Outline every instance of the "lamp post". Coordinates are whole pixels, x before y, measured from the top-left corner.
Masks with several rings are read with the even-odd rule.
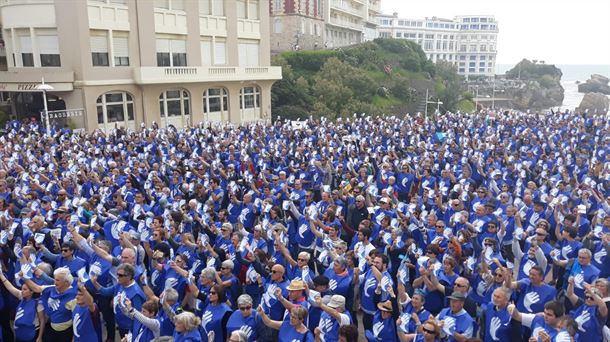
[[[37,86],[36,89],[40,91],[42,91],[43,95],[44,108],[46,124],[46,128],[47,134],[51,135],[50,134],[50,120],[48,110],[46,92],[54,90],[54,89],[51,85],[47,84],[45,84],[44,80],[44,76],[42,79],[42,83]]]

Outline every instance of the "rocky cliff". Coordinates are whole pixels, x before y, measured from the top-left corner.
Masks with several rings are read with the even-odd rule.
[[[553,65],[540,64],[524,59],[513,68],[506,73],[506,79],[515,80],[520,86],[512,88],[506,90],[507,97],[512,98],[511,102],[514,108],[523,110],[530,109],[543,109],[555,106],[560,106],[564,98],[564,90],[560,83],[562,74],[561,70]]]
[[[606,77],[598,74],[593,74],[590,79],[585,82],[578,85],[578,91],[581,93],[600,93],[610,95],[610,85],[608,85],[610,80]]]
[[[597,93],[587,93],[584,97],[579,106],[576,110],[579,112],[587,111],[600,113],[607,112],[609,107],[610,100],[608,98],[605,94]]]

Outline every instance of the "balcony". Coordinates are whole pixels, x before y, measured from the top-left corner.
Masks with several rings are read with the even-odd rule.
[[[253,39],[261,39],[260,28],[260,20],[238,19],[238,38]]]
[[[157,33],[178,34],[185,35],[188,33],[187,24],[186,12],[177,10],[169,10],[157,8],[154,9],[155,31]]]
[[[363,25],[360,24],[331,17],[329,21],[328,22],[329,25],[336,26],[349,29],[361,32],[363,29]]]
[[[177,83],[219,82],[245,81],[278,80],[282,78],[281,71],[281,67],[275,67],[271,66],[267,67],[214,67],[146,67],[134,68],[134,78],[137,84],[154,84]]]

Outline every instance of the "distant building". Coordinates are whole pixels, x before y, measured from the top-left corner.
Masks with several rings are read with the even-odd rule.
[[[60,119],[70,118],[70,123],[79,128],[109,130],[116,125],[130,128],[155,122],[161,126],[172,125],[180,127],[206,120],[217,121],[244,122],[271,118],[271,85],[281,77],[281,67],[270,67],[269,24],[269,0],[157,0],[153,1],[127,0],[0,0],[0,27],[4,44],[0,45],[0,63],[6,55],[6,71],[0,71],[0,102],[9,102],[13,115],[39,116],[43,106],[42,95],[36,88],[43,78],[54,90],[48,92],[49,110],[69,110],[53,114]]]
[[[376,38],[377,30],[377,17],[380,13],[380,0],[271,0],[270,8],[271,50],[274,54],[283,51],[302,49],[309,50],[340,47],[359,43]]]
[[[494,17],[482,15],[457,16],[452,19],[444,19],[435,17],[422,19],[410,19],[398,18],[397,12],[392,15],[378,15],[378,37],[407,39],[418,43],[431,61],[442,60],[456,64],[458,74],[466,76],[493,76],[495,71],[498,24]]]

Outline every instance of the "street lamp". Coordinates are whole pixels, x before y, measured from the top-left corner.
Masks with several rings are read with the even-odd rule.
[[[43,95],[44,108],[45,114],[46,126],[47,134],[51,135],[50,130],[50,120],[48,110],[46,92],[54,90],[54,89],[51,85],[47,84],[45,84],[44,80],[44,76],[42,79],[42,83],[37,86],[36,89],[40,91],[42,91]]]

